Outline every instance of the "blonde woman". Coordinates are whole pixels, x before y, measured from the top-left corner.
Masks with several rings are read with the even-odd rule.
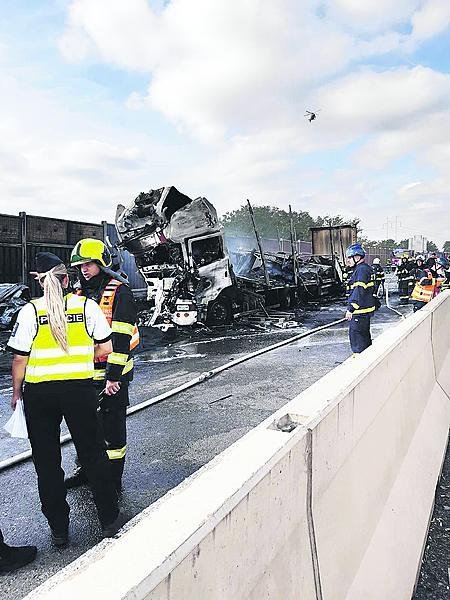
[[[104,537],[110,537],[118,531],[124,520],[118,509],[118,501],[96,415],[97,405],[96,391],[93,384],[94,356],[111,353],[111,329],[95,301],[66,292],[69,282],[66,268],[59,257],[51,253],[43,252],[36,255],[36,272],[32,273],[43,289],[43,296],[22,307],[7,346],[14,354],[12,367],[13,389],[12,407],[23,397],[27,425],[38,482],[42,510],[49,523],[54,544],[61,547],[68,542],[69,509],[61,464],[60,427],[63,416],[67,424],[80,460],[88,476]]]

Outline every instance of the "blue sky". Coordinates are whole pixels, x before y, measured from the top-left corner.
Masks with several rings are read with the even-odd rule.
[[[399,238],[421,233],[441,243],[450,237],[450,177],[447,166],[450,159],[450,3],[446,0],[351,0],[299,1],[227,0],[127,0],[92,0],[54,1],[3,0],[0,27],[0,53],[3,108],[0,123],[0,212],[28,212],[85,220],[113,219],[117,203],[129,203],[142,190],[172,184],[191,196],[206,195],[222,213],[242,205],[248,196],[253,202],[310,211],[313,215],[329,213],[361,218],[365,234],[374,239],[384,237],[386,219],[400,220]],[[321,108],[316,121],[310,124],[303,116],[305,108]]]

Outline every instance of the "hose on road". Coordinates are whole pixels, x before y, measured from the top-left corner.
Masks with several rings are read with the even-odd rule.
[[[231,368],[258,356],[289,344],[319,332],[340,324],[346,322],[346,318],[342,318],[327,324],[323,325],[271,345],[261,349],[244,355],[227,363],[209,371],[201,373],[200,375],[179,386],[133,406],[130,406],[127,410],[127,416],[131,415],[145,409],[152,405],[172,397],[205,381]],[[31,450],[27,450],[19,454],[4,460],[0,462],[0,472],[6,469],[23,462],[31,458]],[[61,445],[65,444],[72,439],[70,434],[66,434],[60,437]]]

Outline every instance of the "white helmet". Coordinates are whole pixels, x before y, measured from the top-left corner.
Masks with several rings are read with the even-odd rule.
[[[421,260],[423,262],[425,261],[424,256],[419,254],[419,256],[418,254],[415,258],[416,261]]]
[[[374,257],[372,264],[377,265],[381,264],[380,263],[380,258],[376,257],[375,259]]]

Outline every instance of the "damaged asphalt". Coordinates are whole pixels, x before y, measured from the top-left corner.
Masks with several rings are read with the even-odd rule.
[[[128,451],[121,505],[130,519],[155,501],[251,429],[350,355],[346,323],[260,356],[240,365],[174,397],[154,405],[128,418]],[[20,598],[100,541],[100,532],[89,490],[85,488],[69,491],[68,498],[71,508],[70,546],[63,550],[55,549],[50,542],[47,524],[39,509],[35,474],[31,460],[0,473],[2,511],[1,526],[8,542],[16,545],[31,543],[38,545],[39,554],[35,562],[10,576],[0,578],[1,594],[11,600]],[[135,379],[130,390],[131,404],[136,404],[170,389],[234,358],[342,317],[343,304],[334,303],[321,309],[306,312],[302,328],[264,332],[245,330],[198,334],[192,339],[184,336],[169,343],[151,330],[144,330],[145,351],[137,358]],[[10,379],[5,373],[9,360],[4,358],[0,367],[3,373],[0,383],[0,427],[9,417]],[[12,440],[0,429],[0,461],[28,448],[28,441]],[[374,318],[372,329],[374,337],[399,320],[398,316],[383,307]],[[74,456],[73,446],[69,444],[62,449],[64,470],[70,473]]]

